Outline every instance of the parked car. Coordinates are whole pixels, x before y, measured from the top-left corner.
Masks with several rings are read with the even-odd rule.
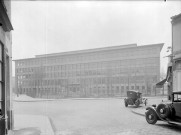
[[[127,107],[129,105],[135,105],[137,107],[141,104],[145,104],[145,107],[147,103],[147,99],[146,98],[142,98],[142,93],[134,90],[130,90],[128,91],[127,92],[127,98],[124,99],[125,107]]]
[[[159,104],[158,104],[157,108],[156,105],[151,105],[153,106],[149,107],[146,108],[147,112],[145,113],[146,121],[150,124],[154,124],[159,120],[166,122],[170,124],[174,124],[181,125],[181,91],[177,92],[173,92],[172,95],[172,100],[170,102],[164,103],[163,102]]]

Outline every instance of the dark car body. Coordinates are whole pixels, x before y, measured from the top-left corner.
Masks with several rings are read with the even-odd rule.
[[[154,124],[158,121],[156,120],[161,120],[166,122],[170,124],[176,124],[181,125],[181,91],[177,91],[179,92],[173,92],[172,95],[172,101],[165,103],[161,102],[163,103],[158,104],[157,108],[156,105],[151,105],[153,106],[149,107],[146,108],[147,112],[145,113],[145,117],[148,123],[150,124]]]
[[[134,90],[130,90],[128,91],[127,92],[127,98],[124,99],[125,107],[127,107],[129,105],[135,105],[137,107],[141,104],[143,104],[144,102],[145,106],[147,101],[146,100],[148,99],[142,98],[142,93]]]

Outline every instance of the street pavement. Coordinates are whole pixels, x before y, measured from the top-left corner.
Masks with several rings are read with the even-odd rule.
[[[9,134],[10,135],[41,135],[41,133],[40,129],[39,129],[35,127],[31,127],[27,128],[21,128],[23,129],[9,131],[8,135]]]
[[[160,121],[153,125],[148,124],[143,116],[145,112],[145,106],[141,105],[138,109],[133,106],[128,106],[127,109],[124,105],[124,98],[96,99],[67,99],[47,101],[43,102],[39,102],[40,100],[36,100],[37,102],[29,102],[25,96],[18,99],[17,98],[14,104],[15,116],[17,119],[15,121],[15,126],[17,130],[14,131],[15,135],[44,135],[43,132],[45,133],[47,131],[43,131],[46,127],[50,127],[51,131],[53,130],[55,135],[169,135],[173,134],[176,135],[180,135],[181,131],[181,127],[177,126],[169,125],[165,123]],[[167,101],[166,97],[148,97],[148,105],[157,104],[163,101]],[[50,119],[48,126],[41,126],[47,120]],[[32,120],[34,119],[28,116],[37,116],[37,120]],[[27,116],[27,120],[31,120],[30,122],[28,121],[23,122],[26,117],[20,117],[23,116]],[[47,118],[40,117],[42,116]],[[35,123],[40,122],[37,124]],[[52,134],[45,134],[50,135]]]
[[[14,117],[14,130],[10,131],[9,134],[10,135],[54,135],[54,131],[53,130],[50,122],[48,117],[47,116],[35,115],[27,115],[19,114],[15,114]]]
[[[8,131],[8,135],[54,135],[54,132],[50,121],[48,116],[42,115],[32,115],[18,114],[14,114],[14,129],[10,131]],[[52,99],[36,99],[29,97],[25,95],[22,95],[14,97],[14,101],[19,102],[37,102],[48,101],[52,101]]]

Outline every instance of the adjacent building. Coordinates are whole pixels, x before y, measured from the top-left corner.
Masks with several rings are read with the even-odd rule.
[[[171,24],[172,22],[172,59],[173,57],[172,61],[173,69],[172,68],[173,74],[173,91],[181,91],[181,82],[180,84],[181,80],[181,14],[174,16],[170,19],[172,19]]]
[[[12,96],[11,85],[11,80],[12,72],[11,74],[12,67],[11,69],[12,53],[12,48],[11,31],[13,28],[10,21],[11,15],[11,1],[9,0],[0,0],[0,135],[6,135],[9,129],[12,129],[13,125],[12,110],[12,104],[11,99],[12,101],[11,94]]]
[[[109,47],[92,49],[76,51],[57,53],[41,55],[37,55],[35,58],[31,58],[15,60],[15,85],[17,90],[19,94],[26,94],[33,97],[48,98],[54,98],[77,97],[100,97],[125,96],[127,90],[137,90],[141,92],[145,95],[155,95],[155,84],[159,81],[160,75],[160,52],[163,46],[162,42],[161,44],[156,44],[140,46],[137,46],[137,44],[133,44]]]

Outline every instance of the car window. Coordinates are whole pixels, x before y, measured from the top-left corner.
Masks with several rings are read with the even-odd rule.
[[[181,94],[179,94],[178,97],[178,101],[181,101]]]
[[[174,94],[174,101],[176,102],[181,101],[181,94]]]

